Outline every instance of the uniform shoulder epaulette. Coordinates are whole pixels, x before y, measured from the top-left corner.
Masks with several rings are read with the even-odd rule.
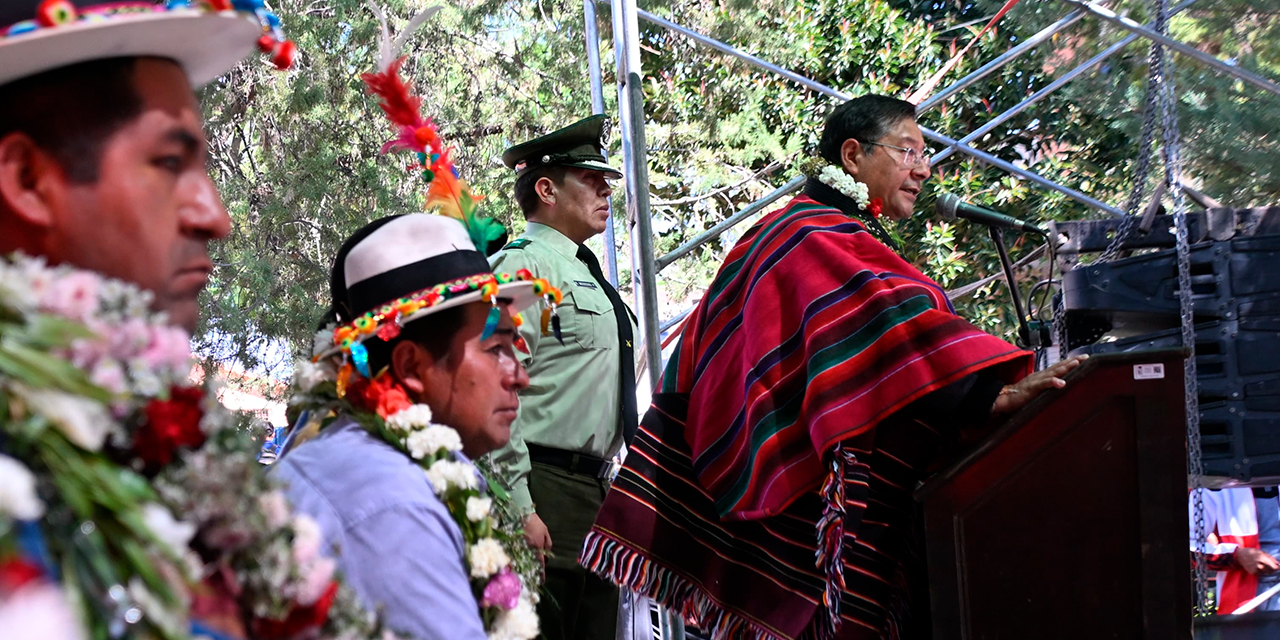
[[[519,238],[513,241],[512,241],[502,248],[503,250],[516,249],[520,249],[524,247],[529,244],[530,240],[527,238]]]

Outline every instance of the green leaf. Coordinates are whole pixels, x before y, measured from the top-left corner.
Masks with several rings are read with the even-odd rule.
[[[97,336],[82,323],[51,315],[39,314],[30,317],[28,323],[12,331],[4,331],[6,337],[10,337],[32,348],[44,350],[52,347],[69,346],[76,339],[93,338]]]
[[[41,388],[54,388],[102,402],[111,401],[111,395],[106,391],[89,382],[85,373],[68,362],[51,354],[16,343],[7,339],[0,343],[0,369],[28,383]]]

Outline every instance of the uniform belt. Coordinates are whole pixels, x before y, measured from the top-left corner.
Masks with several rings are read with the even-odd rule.
[[[570,472],[600,478],[610,465],[609,461],[587,454],[547,447],[526,442],[531,461],[560,468]]]

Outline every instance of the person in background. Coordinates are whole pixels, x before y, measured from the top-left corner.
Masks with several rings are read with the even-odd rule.
[[[635,318],[604,276],[596,256],[583,244],[604,231],[609,221],[610,180],[622,175],[604,161],[601,138],[606,122],[604,116],[592,116],[562,129],[511,148],[502,155],[504,163],[516,172],[515,197],[528,222],[525,232],[490,259],[495,270],[514,272],[524,269],[560,288],[565,295],[555,318],[546,317],[545,305],[526,312],[521,334],[530,350],[519,357],[529,372],[530,386],[521,393],[521,415],[513,427],[511,445],[494,455],[504,482],[510,486],[516,508],[527,515],[526,532],[533,547],[555,553],[546,563],[546,589],[549,594],[538,607],[547,640],[594,640],[614,637],[617,612],[617,589],[577,565],[575,559],[607,490],[612,459],[635,430],[638,419],[634,373]]]
[[[873,639],[918,637],[930,633],[923,542],[912,491],[955,447],[964,432],[979,432],[1046,390],[1066,385],[1061,377],[1080,362],[1072,358],[1031,375],[1032,355],[981,331],[955,314],[943,288],[900,257],[897,237],[881,221],[909,217],[931,172],[913,104],[870,94],[839,105],[826,121],[819,148],[821,157],[802,194],[755,224],[738,242],[689,319],[622,470],[602,508],[579,560],[596,573],[688,616],[714,637]]]
[[[1195,540],[1195,494],[1188,494],[1189,521],[1192,525],[1190,547],[1193,552],[1198,548],[1204,553],[1207,568],[1216,572],[1215,601],[1219,613],[1228,614],[1280,583],[1280,496],[1276,487],[1245,488],[1197,489],[1204,506],[1204,530],[1207,540]],[[1252,611],[1280,611],[1280,597],[1272,597],[1258,606]]]
[[[365,428],[358,416],[343,414],[326,423],[307,442],[295,442],[271,467],[271,475],[287,484],[286,494],[297,511],[313,516],[322,530],[322,547],[335,556],[342,574],[369,607],[382,610],[390,627],[419,638],[485,639],[486,635],[471,588],[463,533],[416,460]],[[506,444],[519,404],[517,392],[529,382],[514,356],[510,300],[499,304],[500,319],[491,335],[484,335],[491,305],[474,292],[460,303],[426,308],[389,341],[375,336],[365,342],[370,373],[383,372],[384,386],[361,381],[365,393],[348,392],[346,397],[356,410],[375,410],[381,398],[404,394],[409,401],[430,406],[431,421],[455,430],[462,445],[456,460],[470,468],[470,461]],[[483,255],[473,249],[456,249],[470,242],[461,223],[440,215],[410,214],[379,219],[353,234],[338,252],[333,271],[333,304],[338,322],[348,325],[384,303],[489,272]]]

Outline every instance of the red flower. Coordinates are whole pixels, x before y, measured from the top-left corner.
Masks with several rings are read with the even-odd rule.
[[[883,203],[881,198],[873,198],[868,205],[868,210],[871,215],[876,218],[880,217],[882,215],[883,207]]]
[[[0,563],[0,594],[14,593],[27,584],[42,577],[43,573],[38,566],[15,557]]]
[[[331,583],[323,596],[312,605],[307,607],[295,606],[284,619],[271,620],[258,617],[251,622],[252,637],[264,640],[286,640],[297,636],[304,631],[322,626],[326,621],[338,588],[337,581]]]
[[[145,422],[135,435],[134,453],[150,467],[162,467],[172,462],[177,450],[182,447],[197,448],[204,444],[206,436],[199,426],[203,413],[200,405],[204,396],[203,390],[196,387],[173,387],[170,392],[170,399],[166,401],[152,400],[145,408]]]
[[[353,384],[347,389],[348,396],[352,397],[353,403],[360,408],[374,411],[384,419],[407,408],[413,404],[404,390],[389,373],[383,373],[374,380],[364,384]]]

